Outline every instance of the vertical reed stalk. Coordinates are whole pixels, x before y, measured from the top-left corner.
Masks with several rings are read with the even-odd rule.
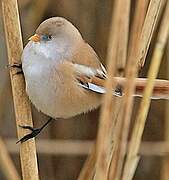
[[[140,50],[138,55],[139,63],[140,67],[143,67],[144,65],[147,54],[152,37],[158,21],[161,13],[162,13],[163,7],[166,1],[167,0],[150,0],[150,2],[148,10],[146,17],[141,34],[140,42],[140,46],[139,48]]]
[[[94,175],[95,171],[96,154],[96,147],[94,144],[94,146],[91,153],[88,157],[82,169],[78,178],[78,180],[93,180]]]
[[[164,16],[163,17],[162,22],[158,36],[157,41],[153,55],[149,71],[148,72],[148,79],[147,83],[140,106],[137,118],[135,124],[132,134],[126,161],[124,169],[123,178],[123,180],[131,180],[133,177],[136,168],[139,161],[139,158],[138,153],[143,132],[150,104],[151,101],[150,98],[152,94],[155,78],[157,77],[162,57],[164,50],[165,45],[167,41],[169,33],[169,25],[168,21],[169,13],[169,1],[168,1]]]
[[[131,47],[131,51],[129,51],[129,55],[127,63],[126,76],[127,83],[125,87],[124,104],[124,109],[122,113],[123,115],[122,120],[122,125],[120,129],[122,129],[119,136],[120,142],[119,140],[118,151],[116,161],[117,162],[115,175],[114,175],[117,180],[120,178],[121,174],[122,167],[127,146],[127,141],[130,124],[132,110],[133,104],[133,96],[135,88],[135,84],[134,82],[137,75],[137,70],[140,54],[144,52],[144,59],[146,56],[147,52],[150,42],[158,16],[160,8],[154,5],[159,4],[160,6],[161,2],[161,1],[157,2],[156,0],[150,2],[150,3],[149,7],[145,22],[144,22],[143,29],[142,31],[138,30],[138,36],[136,36],[136,39],[132,38],[133,42],[135,40],[136,42],[135,46]],[[143,24],[137,25],[138,22],[142,23],[143,22],[140,21],[144,19],[144,12],[141,16],[142,18],[137,22],[136,20],[138,20],[138,16],[135,16],[133,27],[133,31],[137,30],[137,26],[141,27],[142,25]],[[148,18],[151,14],[151,18],[155,14],[156,14],[155,19],[149,28],[151,27],[151,29],[148,29],[147,22],[149,20],[151,20]],[[137,8],[135,9],[142,8],[142,6],[139,7],[140,3],[138,1]],[[146,39],[143,33],[147,33],[146,34],[148,41],[146,41]],[[148,2],[145,2],[145,6],[144,4],[143,7],[147,7]],[[139,34],[141,31],[141,36],[139,39]],[[153,8],[154,6],[157,8],[155,8],[155,12]],[[134,45],[131,41],[130,45]],[[139,13],[140,11],[136,12]]]
[[[130,124],[130,118],[132,109],[132,105],[133,101],[132,95],[134,92],[135,85],[134,84],[134,80],[136,76],[137,70],[137,65],[138,61],[134,58],[132,60],[133,54],[135,54],[137,49],[135,48],[137,47],[139,43],[139,39],[146,12],[147,6],[149,1],[148,0],[144,0],[144,1],[141,0],[136,2],[135,14],[131,30],[130,42],[129,42],[127,67],[126,72],[127,79],[128,83],[125,91],[126,95],[125,97],[124,95],[123,105],[121,113],[121,120],[120,118],[121,124],[118,134],[118,148],[116,154],[116,158],[114,158],[114,163],[113,161],[114,166],[111,168],[111,172],[110,177],[116,179],[120,179],[124,158],[126,151],[128,135]]]
[[[140,43],[139,42],[139,38],[142,30],[142,28],[145,18],[145,16],[147,12],[147,8],[148,6],[149,0],[138,0],[136,3],[135,11],[132,24],[130,36],[129,43],[128,54],[128,58],[132,58],[131,57],[134,53],[136,49],[136,44]]]
[[[137,67],[140,60],[146,58],[147,53],[154,30],[157,23],[162,5],[165,0],[151,0],[148,10],[147,15],[146,12],[149,0],[145,1],[138,1],[136,10],[137,14],[134,20],[132,31],[132,35],[130,40],[126,74],[127,79],[125,80],[127,81],[125,89],[124,106],[121,107],[122,112],[120,112],[123,116],[123,120],[121,123],[121,115],[118,118],[111,109],[113,105],[113,111],[117,112],[118,108],[117,107],[118,102],[112,95],[111,88],[114,88],[115,84],[113,80],[111,82],[111,77],[116,74],[116,69],[121,71],[125,67],[126,57],[125,53],[126,41],[124,40],[128,39],[128,35],[125,30],[126,30],[126,26],[125,26],[128,22],[128,17],[125,13],[127,8],[126,1],[122,3],[122,1],[115,1],[115,6],[112,20],[113,22],[111,26],[111,32],[109,40],[108,57],[108,80],[106,83],[107,93],[104,98],[104,102],[101,111],[100,123],[97,142],[97,149],[96,174],[95,179],[107,179],[109,172],[111,162],[111,173],[109,177],[118,179],[120,176],[125,153],[126,152],[127,140],[131,115],[132,109],[133,100],[132,96],[134,92],[135,88],[135,79],[137,72]],[[89,164],[92,172],[95,167],[94,163],[89,161],[95,161],[95,157],[92,153],[91,157],[86,165]],[[93,175],[88,172],[90,172],[89,168],[85,168],[87,173],[90,177],[85,179],[92,179]],[[146,19],[144,23],[143,23],[145,15],[146,14]],[[118,73],[121,75],[124,73]],[[122,33],[121,28],[124,32]],[[120,137],[120,141],[118,140]]]
[[[126,61],[127,52],[128,38],[129,13],[130,7],[130,0],[126,0],[124,1],[115,1],[114,12],[113,14],[111,27],[109,43],[108,48],[107,62],[108,74],[108,79],[106,82],[105,86],[107,90],[107,92],[103,100],[103,105],[101,111],[100,119],[100,123],[97,140],[97,147],[96,152],[97,150],[96,170],[95,179],[100,180],[108,179],[111,160],[113,156],[115,148],[115,144],[112,144],[112,133],[114,137],[117,140],[115,132],[116,116],[113,116],[113,112],[112,110],[116,111],[116,109],[115,102],[116,102],[114,97],[112,97],[112,87],[114,90],[115,82],[112,78],[115,75],[117,66],[123,69],[125,65]],[[118,59],[120,63],[118,66]]]
[[[21,55],[23,49],[19,18],[18,8],[17,4],[17,0],[2,0],[2,8],[5,31],[8,56],[9,64],[20,63]],[[26,94],[25,89],[25,85],[23,75],[19,74],[13,74],[17,72],[13,69],[11,69],[10,72],[11,81],[15,112],[17,129],[18,137],[20,138],[24,136],[26,132],[17,125],[28,125],[32,126],[32,120],[30,103]],[[38,174],[38,169],[36,153],[35,143],[34,139],[31,140],[26,142],[20,145],[20,153],[22,172],[23,180],[37,180],[39,179]]]

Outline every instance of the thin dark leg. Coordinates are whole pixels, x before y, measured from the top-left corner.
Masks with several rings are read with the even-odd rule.
[[[39,133],[40,135],[40,132],[54,119],[50,118],[42,127],[38,128],[33,128],[30,126],[20,126],[21,128],[28,129],[31,131],[32,131],[32,132],[26,135],[16,142],[16,144],[20,142],[22,143],[37,136]]]

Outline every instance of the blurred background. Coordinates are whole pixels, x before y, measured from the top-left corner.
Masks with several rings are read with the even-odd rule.
[[[31,0],[18,0],[24,46],[27,42],[27,39],[32,35],[39,24],[44,20],[53,16],[61,16],[66,18],[72,22],[80,31],[84,39],[95,49],[103,64],[105,64],[106,53],[108,41],[111,16],[113,8],[113,0]],[[6,144],[11,156],[18,171],[20,174],[20,161],[18,151],[18,145],[15,144],[16,136],[16,129],[15,120],[9,75],[9,71],[6,67],[7,63],[8,63],[7,58],[2,18],[2,14],[0,14],[0,134]],[[87,140],[94,141],[96,137],[98,124],[99,110],[98,110],[79,116],[69,120],[58,121],[54,122],[39,135],[36,141],[49,139],[64,140]],[[88,154],[54,154],[39,152],[38,156],[40,179],[43,180],[72,180],[77,179],[79,173]],[[165,131],[169,131],[166,125],[166,101],[162,100],[157,100],[152,102],[148,118],[143,137],[143,141],[154,142],[165,140]],[[151,154],[151,148],[146,148],[145,155],[142,156],[134,179],[137,180],[164,180],[161,176],[163,162],[162,160],[167,157],[168,153],[156,155],[155,156]],[[167,73],[169,65],[167,63],[169,60],[169,46],[168,46],[160,69],[159,77],[162,78],[167,79]],[[35,128],[40,126],[49,118],[39,112],[32,106],[34,124]],[[140,77],[145,77],[147,72],[148,62],[145,66],[140,73]],[[131,20],[134,12],[135,0],[132,0]],[[2,170],[0,168],[0,179],[5,180],[5,178]],[[137,108],[140,100],[139,98],[135,100],[135,111]],[[153,42],[149,51],[148,58],[151,57],[153,46]],[[133,119],[137,115],[134,110],[133,115]],[[87,142],[85,146],[90,146]]]

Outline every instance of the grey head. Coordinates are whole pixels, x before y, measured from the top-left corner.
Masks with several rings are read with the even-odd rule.
[[[52,40],[56,40],[71,41],[72,43],[77,41],[81,41],[82,39],[81,35],[77,28],[70,22],[64,18],[62,17],[52,17],[42,22],[39,26],[36,31],[36,34],[40,36],[41,43],[42,42],[47,42]]]

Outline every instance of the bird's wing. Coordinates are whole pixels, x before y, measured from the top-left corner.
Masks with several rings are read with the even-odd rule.
[[[151,99],[164,99],[169,100],[169,80],[166,80],[156,79],[154,83],[154,87]],[[85,88],[102,94],[106,92],[105,87],[104,89],[105,80],[107,79],[99,79],[97,76],[93,77],[89,80],[85,80],[89,83],[81,83],[81,86]],[[143,93],[147,83],[147,79],[145,78],[136,78],[135,81],[135,93],[132,95],[135,97],[142,97],[143,95]],[[114,95],[117,96],[122,96],[125,92],[123,91],[126,83],[127,83],[126,78],[120,77],[114,77],[115,85],[116,83],[116,88],[113,92]]]
[[[97,82],[104,82],[104,81],[107,77],[106,73],[107,74],[106,70],[102,64],[99,60],[99,59],[93,48],[88,44],[84,42],[78,46],[78,49],[71,59],[77,75],[77,79],[79,82],[80,86],[86,89],[93,91],[97,93],[101,93],[102,94],[106,92],[103,84],[101,83],[101,84],[94,82],[92,82],[94,78]],[[116,90],[114,90],[113,93],[116,96],[122,95]]]
[[[76,77],[78,81],[80,86],[88,90],[89,90],[93,91],[97,93],[104,94],[106,91],[104,85],[106,77],[106,72],[104,67],[101,63],[99,69],[92,68],[84,65],[77,64],[73,64],[74,67],[76,72]],[[122,92],[118,85],[116,89],[112,91],[113,95],[118,96],[122,96]]]
[[[80,86],[86,89],[99,93],[103,94],[106,92],[105,87],[104,88],[106,77],[107,79],[105,72],[103,72],[100,68],[99,70],[88,67],[84,65],[80,65],[74,64],[74,66],[77,72],[77,78],[79,82]],[[151,99],[169,99],[169,81],[167,80],[163,80],[157,79],[156,78],[154,87],[153,92]],[[135,83],[135,94],[132,95],[135,97],[142,97],[145,87],[147,83],[147,79],[145,78],[136,78]],[[112,90],[113,95],[117,96],[121,96],[126,92],[123,92],[124,87],[126,83],[126,78],[120,77],[114,77],[114,78],[116,85],[116,89],[114,90]]]
[[[107,73],[104,67],[99,60],[99,59],[93,48],[86,43],[83,43],[81,47],[79,47],[80,50],[74,55],[73,60],[72,62],[76,72],[77,72],[77,80],[79,81],[79,85],[84,88],[95,92],[103,94],[106,92],[105,87],[105,81],[107,77]],[[153,89],[152,99],[169,99],[169,81],[165,80],[161,80],[157,79],[156,81],[155,79],[154,91]],[[135,83],[136,88],[135,90],[135,94],[133,94],[133,96],[142,97],[147,81],[147,79],[145,78],[136,78]],[[123,92],[124,87],[126,82],[126,79],[121,77],[115,77],[116,87],[116,89],[111,92],[116,96],[121,96],[126,92]]]

